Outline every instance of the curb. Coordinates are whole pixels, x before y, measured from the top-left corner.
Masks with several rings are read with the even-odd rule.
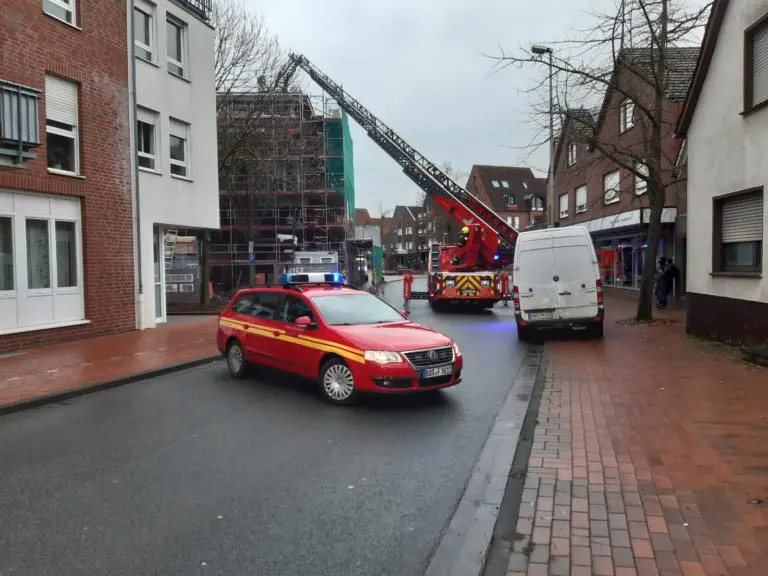
[[[162,367],[133,374],[76,388],[24,400],[0,406],[0,416],[5,415],[70,399],[100,391],[109,389],[143,380],[218,361],[223,357],[217,354],[193,360]]]
[[[425,576],[478,576],[483,573],[496,530],[497,520],[504,507],[505,496],[520,438],[530,436],[530,432],[523,433],[523,426],[527,421],[542,361],[542,347],[531,346],[525,356],[487,438],[462,496],[446,530],[435,549],[425,572]]]

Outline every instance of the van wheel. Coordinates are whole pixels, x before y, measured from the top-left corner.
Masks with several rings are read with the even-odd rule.
[[[528,327],[518,326],[517,325],[518,335],[518,339],[522,342],[530,342],[530,331]]]
[[[600,324],[594,327],[592,333],[593,337],[596,339],[603,339],[604,337],[604,327],[603,323],[600,323]]]

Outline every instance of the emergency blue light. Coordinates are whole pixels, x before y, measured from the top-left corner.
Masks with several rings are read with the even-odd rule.
[[[283,285],[296,284],[343,284],[344,280],[342,274],[337,272],[332,273],[318,272],[312,273],[286,273],[281,275],[279,279],[279,284]]]
[[[494,253],[493,255],[493,259],[494,261],[498,261],[500,258],[500,254],[498,253]]]

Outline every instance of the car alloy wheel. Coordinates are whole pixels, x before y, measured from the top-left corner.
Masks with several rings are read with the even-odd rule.
[[[236,378],[242,377],[246,371],[247,365],[242,347],[238,341],[232,341],[227,349],[227,363],[230,374]]]
[[[356,396],[354,384],[354,378],[350,369],[341,359],[333,359],[324,366],[321,378],[321,387],[324,397],[333,404],[350,404],[354,400]]]

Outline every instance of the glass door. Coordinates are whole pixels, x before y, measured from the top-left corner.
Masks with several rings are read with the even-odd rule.
[[[163,323],[166,321],[165,316],[165,301],[164,278],[164,262],[163,258],[164,252],[164,239],[160,227],[156,226],[153,229],[154,289],[155,311],[155,319],[156,323]]]

